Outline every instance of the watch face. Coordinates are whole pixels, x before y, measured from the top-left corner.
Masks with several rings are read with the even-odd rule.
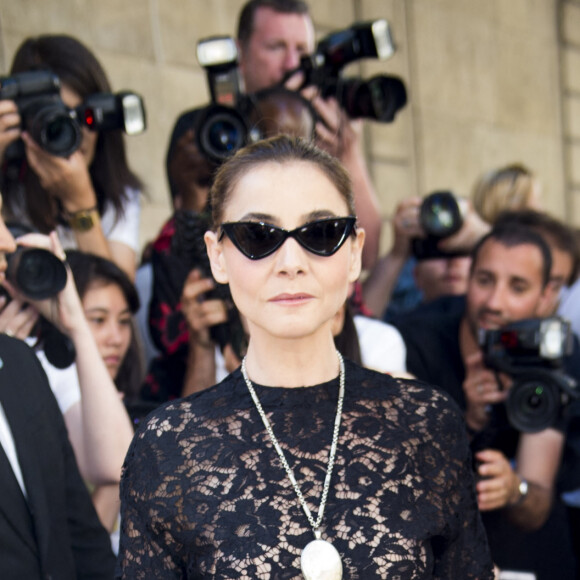
[[[81,213],[81,212],[73,216],[69,220],[69,225],[73,230],[81,232],[85,232],[91,229],[95,225],[96,221],[95,217],[96,210],[87,210]]]
[[[88,230],[89,229],[93,226],[93,220],[91,216],[83,216],[79,218],[77,226],[79,230],[84,231]]]

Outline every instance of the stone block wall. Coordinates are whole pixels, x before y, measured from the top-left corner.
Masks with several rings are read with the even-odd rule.
[[[516,160],[525,163],[538,173],[544,185],[544,201],[548,210],[580,226],[580,0],[328,0],[311,0],[312,13],[318,35],[347,26],[354,21],[383,17],[389,19],[398,50],[394,57],[386,62],[368,61],[353,65],[345,72],[355,75],[394,74],[404,78],[410,102],[392,124],[366,123],[365,140],[371,171],[380,200],[385,224],[382,246],[385,251],[390,243],[389,219],[400,199],[446,187],[467,196],[476,178],[484,171]],[[208,102],[205,74],[196,61],[195,50],[198,39],[215,34],[234,34],[242,0],[98,0],[0,0],[0,72],[7,72],[16,47],[25,37],[46,32],[64,32],[77,36],[95,52],[107,70],[115,90],[131,88],[146,98],[149,128],[146,134],[127,139],[131,164],[147,184],[141,231],[142,243],[154,237],[171,210],[163,164],[167,143],[175,119],[181,111]]]

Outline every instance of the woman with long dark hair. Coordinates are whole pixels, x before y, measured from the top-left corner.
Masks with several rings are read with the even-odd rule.
[[[0,99],[0,157],[2,168],[0,185],[4,198],[3,214],[6,220],[23,223],[42,233],[48,233],[56,228],[65,249],[73,247],[112,259],[133,278],[135,274],[139,227],[141,182],[128,166],[122,132],[118,129],[94,132],[83,126],[81,146],[67,158],[49,154],[25,132],[20,129],[21,119],[16,102]],[[101,65],[91,51],[75,38],[64,35],[44,35],[24,40],[15,54],[10,75],[30,71],[50,71],[59,77],[61,89],[60,95],[65,105],[73,109],[94,93],[111,93],[111,86]],[[24,142],[24,153],[14,153],[19,137]]]

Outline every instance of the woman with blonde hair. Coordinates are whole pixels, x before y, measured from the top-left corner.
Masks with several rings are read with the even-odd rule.
[[[472,200],[475,211],[488,223],[493,224],[502,211],[526,209],[539,209],[541,204],[541,187],[538,179],[532,171],[522,164],[514,163],[486,173],[480,177],[473,187]]]

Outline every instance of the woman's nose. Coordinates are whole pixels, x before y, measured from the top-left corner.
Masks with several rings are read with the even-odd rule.
[[[293,276],[305,270],[306,264],[306,251],[294,238],[288,237],[276,253],[276,263],[278,271]]]

